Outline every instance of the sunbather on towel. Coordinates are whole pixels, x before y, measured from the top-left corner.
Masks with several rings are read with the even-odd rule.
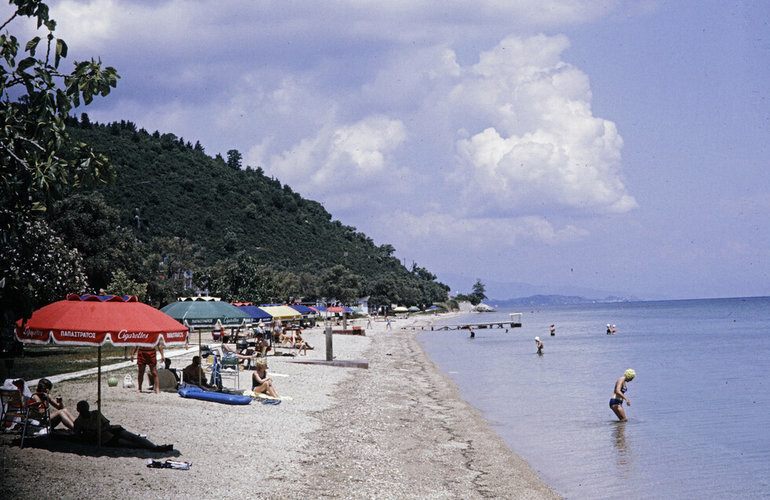
[[[74,429],[76,436],[86,442],[92,443],[97,442],[100,422],[101,424],[101,436],[102,442],[105,446],[139,448],[147,449],[155,451],[169,451],[173,449],[173,445],[156,445],[147,439],[143,437],[128,431],[118,425],[110,425],[110,421],[97,411],[89,411],[89,402],[81,400],[77,404],[77,410],[79,414],[74,423]]]
[[[253,372],[252,379],[253,377],[252,390],[255,393],[264,393],[275,398],[280,398],[275,389],[272,379],[267,376],[267,362],[263,357],[256,362],[256,368]]]

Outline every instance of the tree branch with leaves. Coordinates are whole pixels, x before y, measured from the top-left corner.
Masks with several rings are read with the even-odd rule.
[[[15,8],[14,13],[0,24],[0,244],[6,246],[19,239],[28,230],[30,217],[39,216],[70,186],[85,187],[114,182],[115,173],[107,158],[94,152],[85,144],[70,139],[65,123],[71,111],[82,104],[90,104],[94,98],[107,96],[116,85],[119,77],[115,68],[103,65],[102,60],[76,61],[71,73],[61,69],[69,52],[66,42],[55,36],[56,22],[50,18],[48,5],[38,0],[10,0],[9,4]],[[37,293],[34,285],[9,272],[5,262],[1,262],[0,299],[3,310],[25,318],[31,313],[30,307],[42,306],[43,297]],[[18,27],[26,19],[34,21],[39,34],[23,44],[8,30]],[[40,259],[17,263],[22,266],[34,266]]]

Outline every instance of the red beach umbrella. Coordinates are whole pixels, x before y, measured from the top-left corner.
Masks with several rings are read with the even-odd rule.
[[[117,346],[140,346],[153,347],[162,341],[165,345],[185,343],[188,331],[186,327],[166,314],[146,304],[139,302],[136,296],[86,295],[68,294],[65,300],[58,301],[36,310],[28,320],[18,320],[15,335],[21,343],[43,344],[50,343],[98,347],[98,410],[101,411],[101,346],[108,343]]]
[[[187,335],[187,328],[166,314],[146,304],[139,302],[135,296],[87,295],[68,294],[66,300],[58,301],[38,309],[26,322],[19,321],[16,330],[16,337],[20,342],[44,344],[52,341],[57,344],[84,345],[94,345],[99,346],[109,343],[116,346],[155,346],[162,340],[165,345],[184,343]]]

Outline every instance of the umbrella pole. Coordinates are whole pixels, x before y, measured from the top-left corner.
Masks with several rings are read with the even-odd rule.
[[[101,422],[102,418],[101,407],[101,344],[98,347],[98,367],[97,374],[98,378],[97,383],[98,391],[97,404],[98,420],[99,424],[97,428],[97,441],[98,447],[101,447],[101,439],[102,429]]]
[[[201,332],[199,328],[199,342],[198,346],[199,350],[198,354],[199,360],[200,365],[199,363],[198,377],[199,387],[202,387],[201,373],[202,365],[202,357],[201,336]]]

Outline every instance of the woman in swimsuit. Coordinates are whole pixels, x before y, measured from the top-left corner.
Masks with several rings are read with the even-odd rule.
[[[39,379],[37,387],[37,392],[34,393],[31,399],[37,403],[32,409],[33,411],[43,413],[47,407],[49,407],[50,414],[50,424],[52,430],[60,423],[64,424],[68,429],[73,429],[75,418],[68,409],[64,407],[61,396],[57,396],[54,400],[50,396],[50,392],[53,386],[52,382],[46,378]],[[50,411],[51,407],[54,411]]]
[[[626,416],[622,406],[624,400],[629,407],[630,405],[630,401],[626,395],[627,387],[627,383],[635,378],[635,371],[632,369],[627,369],[624,373],[616,382],[613,395],[609,402],[609,406],[616,415],[620,421],[626,421]]]
[[[267,376],[267,361],[263,358],[256,361],[256,368],[253,373],[252,390],[255,393],[264,393],[274,398],[279,399],[280,397],[275,389],[272,379]]]

